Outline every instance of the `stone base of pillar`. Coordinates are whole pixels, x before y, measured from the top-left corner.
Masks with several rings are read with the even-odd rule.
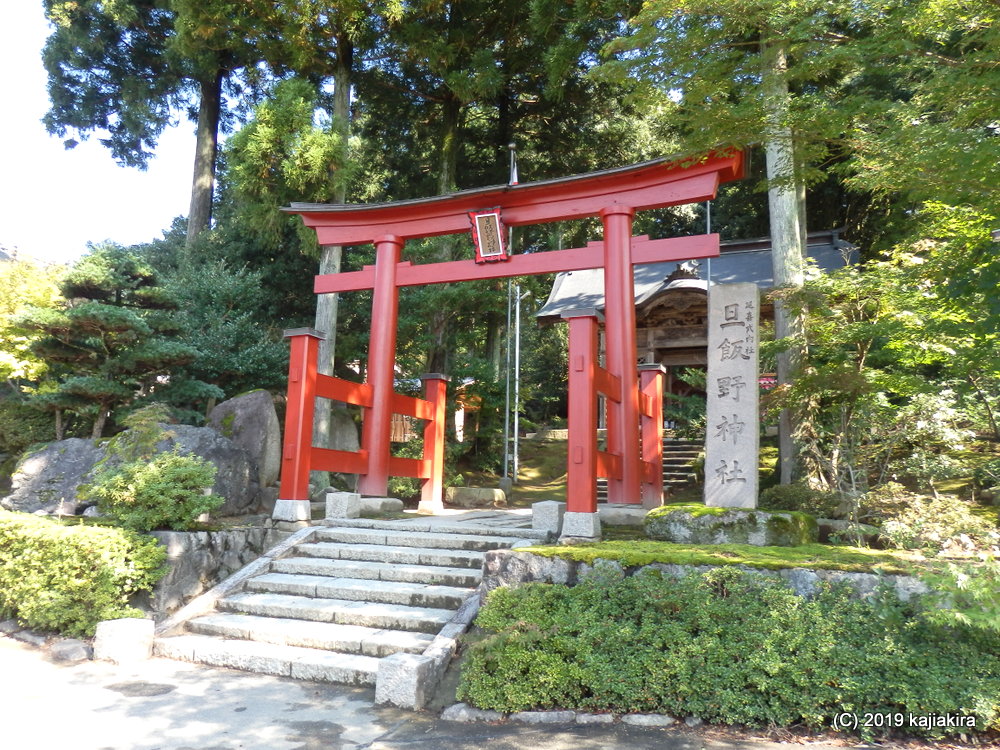
[[[307,521],[311,520],[311,505],[309,501],[305,500],[293,500],[277,499],[271,518],[275,520],[296,522],[297,521]]]
[[[563,518],[562,531],[560,538],[561,543],[571,540],[596,541],[601,540],[601,525],[599,513],[573,512],[566,512]]]
[[[418,504],[418,513],[435,514],[441,513],[444,509],[443,502],[428,501],[420,500]]]

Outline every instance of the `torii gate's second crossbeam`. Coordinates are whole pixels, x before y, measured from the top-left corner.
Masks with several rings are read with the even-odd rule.
[[[609,400],[607,452],[620,457],[620,476],[609,480],[609,502],[639,503],[643,478],[650,473],[641,466],[639,419],[642,404],[636,366],[633,264],[716,256],[720,250],[718,234],[655,240],[631,235],[635,211],[713,199],[720,183],[742,177],[743,154],[734,152],[710,156],[688,165],[678,159],[665,159],[623,168],[534,183],[469,190],[433,198],[382,204],[360,205],[294,204],[284,211],[302,215],[305,224],[315,228],[321,245],[375,244],[376,264],[355,272],[315,277],[316,294],[373,288],[371,336],[366,370],[368,379],[362,445],[367,471],[361,473],[360,492],[372,495],[386,494],[391,460],[390,443],[399,287],[405,286],[535,274],[603,267],[605,272],[606,369],[618,390]],[[497,210],[509,226],[601,216],[605,239],[582,248],[517,255],[502,262],[479,264],[472,260],[416,265],[401,261],[401,250],[407,239],[468,232],[470,211]],[[286,429],[282,489],[273,517],[291,521],[308,518],[308,497],[286,497],[285,472],[302,465],[302,454],[313,450]],[[440,477],[436,478],[436,497],[423,500],[440,506]]]

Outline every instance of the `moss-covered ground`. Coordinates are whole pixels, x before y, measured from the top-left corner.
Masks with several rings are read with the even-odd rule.
[[[609,529],[610,535],[630,538],[614,538],[595,543],[561,546],[538,546],[519,549],[538,555],[591,563],[598,559],[614,560],[625,566],[639,566],[654,563],[689,565],[741,565],[760,569],[777,570],[789,568],[806,568],[853,572],[893,574],[908,574],[928,566],[930,562],[917,552],[897,550],[877,550],[864,548],[818,544],[811,544],[794,547],[761,547],[737,544],[721,545],[691,545],[652,541],[621,531],[614,532]]]

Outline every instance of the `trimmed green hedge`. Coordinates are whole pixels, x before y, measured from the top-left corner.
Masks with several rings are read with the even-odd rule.
[[[487,635],[468,649],[458,696],[481,708],[508,711],[560,708],[618,712],[657,712],[727,724],[830,727],[839,713],[963,714],[975,717],[978,731],[1000,728],[1000,640],[990,631],[934,625],[916,611],[888,596],[873,602],[852,600],[844,590],[826,588],[812,600],[800,597],[780,583],[729,568],[675,580],[654,572],[616,580],[594,576],[575,588],[541,583],[494,590],[476,621]],[[948,730],[908,728],[910,733],[937,736]]]
[[[141,590],[149,590],[164,574],[165,549],[154,539],[120,529],[79,525],[68,526],[52,520],[24,514],[0,511],[0,617],[14,617],[25,626],[79,636],[91,636],[100,620],[143,615],[128,605],[129,596]]]

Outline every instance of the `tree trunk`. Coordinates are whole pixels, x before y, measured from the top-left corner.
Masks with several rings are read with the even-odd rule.
[[[762,47],[762,86],[767,107],[768,125],[765,148],[772,250],[773,273],[775,286],[801,286],[803,282],[804,228],[801,224],[801,209],[798,185],[801,181],[796,165],[793,135],[789,120],[790,98],[786,74],[788,68],[784,44],[763,42]],[[785,485],[793,480],[796,465],[795,426],[792,411],[785,408],[779,417],[779,446],[781,482]],[[790,314],[779,300],[775,305],[775,339],[801,336],[803,329],[802,318]],[[800,348],[792,347],[777,356],[777,377],[779,385],[791,383],[801,358]]]
[[[443,103],[438,188],[439,194],[446,194],[457,190],[457,161],[459,142],[459,127],[461,112],[461,102],[453,96],[448,96]],[[447,373],[451,357],[450,347],[452,310],[438,309],[431,314],[429,324],[431,335],[431,343],[426,359],[426,372]],[[455,243],[452,236],[446,236],[438,239],[437,261],[442,262],[453,260]]]
[[[200,82],[201,98],[197,126],[196,150],[190,207],[185,245],[189,247],[196,237],[204,230],[209,228],[211,222],[221,105],[221,90],[224,74],[222,70],[218,70],[212,79]]]
[[[55,425],[55,440],[59,441],[64,438],[64,434],[63,413],[61,409],[54,409]]]
[[[340,34],[337,41],[337,53],[334,72],[333,120],[334,126],[342,141],[344,159],[349,158],[348,151],[351,124],[350,111],[350,99],[353,59],[353,45],[345,34]],[[318,369],[321,374],[332,375],[334,371],[339,301],[339,294],[319,294],[316,302],[315,329],[325,332],[326,338],[320,342],[318,357]],[[313,444],[321,447],[338,448],[332,442],[331,410],[334,404],[326,399],[317,399],[314,414]],[[343,247],[334,245],[321,246],[319,274],[340,273]],[[334,186],[334,203],[346,202],[346,185],[341,181]],[[331,178],[336,167],[341,165],[336,165],[331,171]]]
[[[95,420],[92,431],[91,438],[97,440],[101,438],[109,413],[108,407],[104,404],[100,404]]]

